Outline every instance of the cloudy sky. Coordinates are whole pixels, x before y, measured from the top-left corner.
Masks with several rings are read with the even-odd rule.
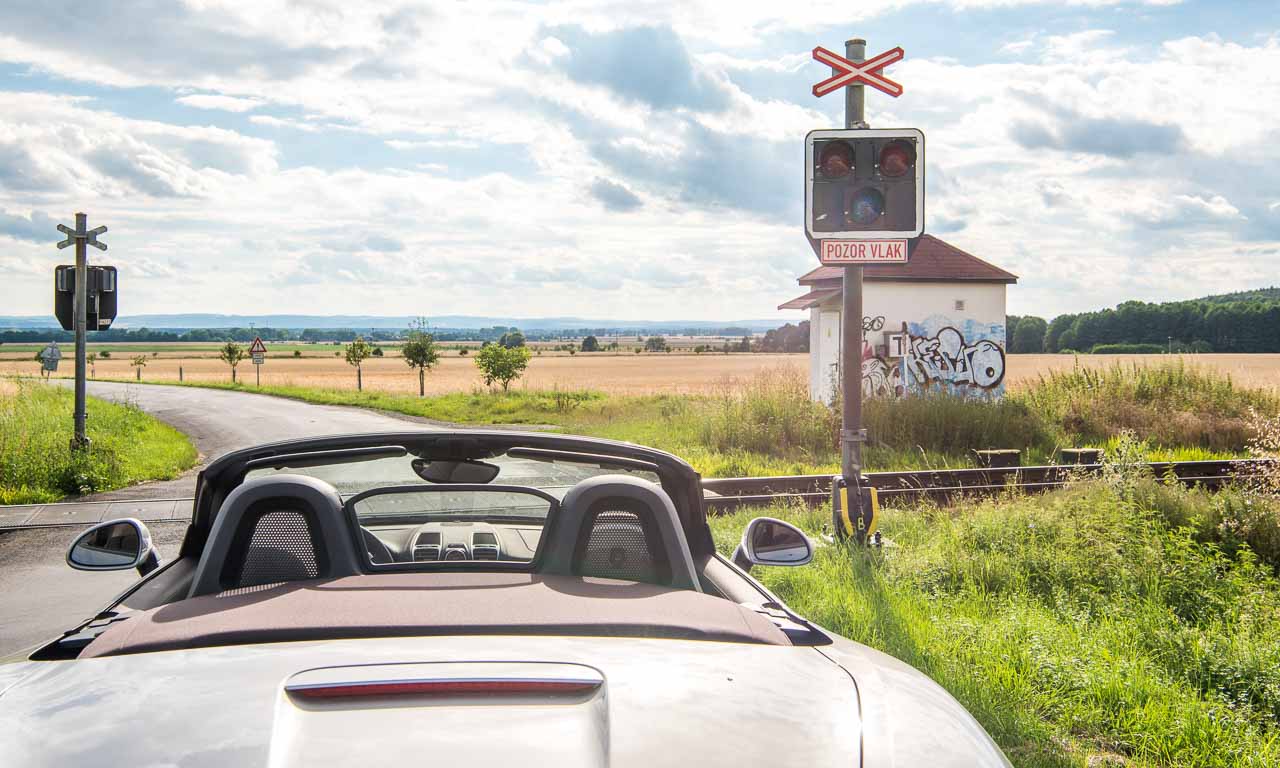
[[[868,119],[873,127],[919,126],[928,140],[928,231],[1022,276],[1009,295],[1009,312],[1046,315],[1105,306],[1131,298],[1163,301],[1280,283],[1280,2],[885,0],[870,3],[678,0],[405,4],[379,0],[149,0],[114,3],[5,0],[0,5],[0,314],[48,314],[52,267],[70,254],[54,250],[55,226],[80,209],[110,228],[108,253],[91,257],[121,268],[122,314],[201,311],[723,319],[793,316],[773,308],[796,293],[794,278],[816,264],[801,228],[803,138],[808,129],[842,125],[841,98],[814,99],[809,86],[830,73],[809,57],[815,44],[841,51],[846,37],[867,37],[869,55],[900,44],[907,58],[887,72],[906,87],[901,99],[868,93]]]

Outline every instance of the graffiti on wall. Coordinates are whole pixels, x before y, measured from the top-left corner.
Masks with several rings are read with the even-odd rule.
[[[946,325],[931,333],[918,326],[913,327],[904,365],[922,389],[936,384],[955,391],[964,391],[973,388],[990,391],[1001,388],[1005,372],[1005,354],[1003,346],[994,338],[986,335],[980,337],[974,328],[968,337],[955,327]],[[1000,336],[1003,341],[1003,327],[999,327]]]
[[[901,366],[878,357],[869,357],[862,360],[862,385],[864,398],[885,397],[895,397],[903,395],[905,391],[902,379],[902,371]]]

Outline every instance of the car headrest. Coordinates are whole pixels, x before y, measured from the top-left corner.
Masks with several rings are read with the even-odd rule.
[[[215,518],[209,537],[196,569],[188,597],[280,582],[355,575],[359,573],[359,560],[343,515],[341,498],[331,485],[315,478],[299,475],[279,474],[245,481],[228,495]]]
[[[543,554],[541,570],[547,573],[583,576],[598,576],[661,584],[677,588],[701,591],[685,535],[672,501],[661,487],[651,482],[622,475],[603,475],[579,482],[565,495]]]

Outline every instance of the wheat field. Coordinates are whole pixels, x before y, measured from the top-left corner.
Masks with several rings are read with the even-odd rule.
[[[765,370],[790,369],[807,376],[808,354],[582,354],[546,353],[533,356],[525,377],[512,386],[529,388],[591,389],[614,394],[707,394],[731,388]],[[261,384],[327,388],[355,389],[356,371],[339,357],[315,355],[296,358],[289,356],[268,357],[261,371]],[[1005,384],[1019,389],[1054,371],[1069,370],[1076,365],[1102,369],[1118,363],[1143,365],[1167,361],[1168,355],[1010,355]],[[1181,356],[1186,363],[1228,374],[1236,384],[1253,388],[1280,390],[1280,354],[1203,354]],[[142,380],[154,382],[178,381],[180,367],[185,381],[230,381],[230,368],[207,352],[195,357],[164,351],[149,359],[142,371]],[[392,351],[384,358],[371,358],[363,364],[364,387],[371,390],[406,393],[417,392],[417,373]],[[469,391],[483,387],[472,357],[449,354],[427,377],[427,394]],[[109,360],[98,360],[93,369],[97,378],[134,379],[129,354],[116,354]],[[40,363],[12,358],[0,360],[0,374],[37,375]],[[247,359],[237,368],[240,382],[254,383],[254,367]],[[74,372],[72,361],[65,356],[56,376],[69,377]]]

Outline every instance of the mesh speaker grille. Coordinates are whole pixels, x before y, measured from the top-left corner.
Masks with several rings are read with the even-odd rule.
[[[657,581],[657,568],[643,527],[637,515],[623,511],[603,511],[596,515],[579,566],[580,575],[622,579],[652,583]]]
[[[319,574],[318,561],[308,521],[302,513],[294,510],[278,510],[265,513],[257,520],[245,551],[243,564],[238,578],[234,586],[238,588],[296,580],[316,578]]]

